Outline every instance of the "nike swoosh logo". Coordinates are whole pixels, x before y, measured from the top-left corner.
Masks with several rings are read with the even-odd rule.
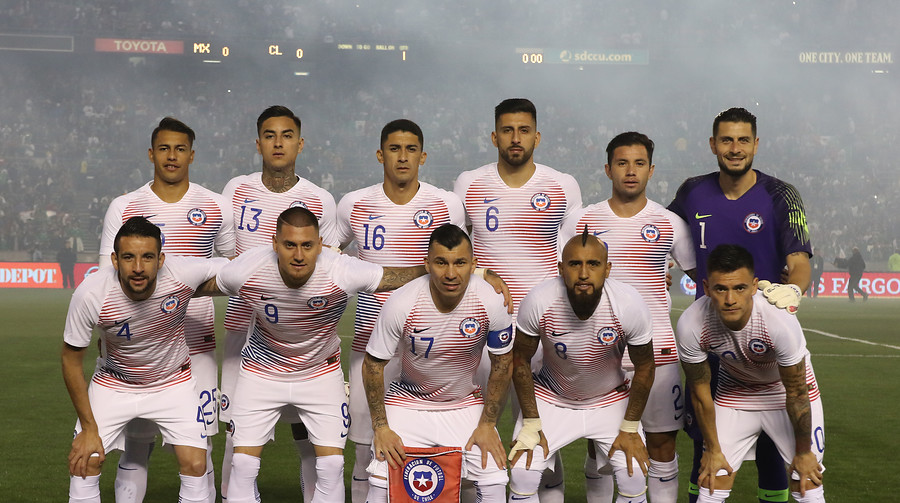
[[[551,485],[545,485],[544,488],[549,489],[551,489],[559,486],[564,482],[558,482],[558,483]]]
[[[425,331],[429,329],[431,327],[426,327],[424,328],[414,328],[412,332],[417,334]]]
[[[520,497],[515,495],[512,495],[510,499],[511,500],[513,501],[526,500],[530,498],[528,496],[524,497]]]
[[[264,301],[275,299],[277,297],[271,296],[260,295],[260,299]]]
[[[352,480],[355,481],[364,482],[370,480],[367,478],[358,478],[354,476],[352,476]]]
[[[123,324],[129,320],[130,320],[131,317],[118,321],[114,321],[113,327],[114,326],[118,326]]]
[[[699,220],[699,219],[703,219],[712,216],[711,214],[701,215],[698,212],[695,213],[695,218]]]
[[[593,234],[594,236],[598,236],[605,233],[609,232],[609,230],[604,230],[606,231],[594,231]]]
[[[136,468],[129,468],[125,467],[120,464],[118,466],[119,469],[129,471],[133,471],[138,469]]]
[[[142,217],[148,220],[156,216],[156,214],[152,214],[154,215],[146,215]]]
[[[368,218],[370,221],[373,220],[378,219],[383,217],[385,215],[369,215]]]
[[[491,199],[485,198],[484,199],[484,204],[489,204],[500,199],[499,197]]]
[[[661,483],[669,482],[673,480],[677,479],[678,475],[676,475],[669,478],[661,478],[659,479]]]
[[[349,434],[345,432],[343,434],[342,432],[340,436],[342,437],[340,438],[343,438],[345,437]]]
[[[710,346],[709,350],[714,350],[724,345],[725,344],[724,342],[714,346]]]
[[[244,201],[245,204],[250,203],[252,203],[258,201],[257,199],[249,199],[245,198]]]
[[[680,420],[683,415],[683,413],[681,414],[679,414],[674,417],[675,421]]]
[[[200,435],[201,439],[203,439],[207,438],[207,435],[206,434],[202,434]]]
[[[551,337],[561,336],[569,333],[571,332],[562,332],[558,333],[554,331],[551,331]]]

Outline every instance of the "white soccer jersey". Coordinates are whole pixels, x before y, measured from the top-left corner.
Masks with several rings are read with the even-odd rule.
[[[618,217],[610,207],[608,201],[599,202],[586,207],[564,220],[560,235],[560,246],[564,245],[571,237],[581,234],[586,224],[589,232],[601,239],[607,244],[609,261],[613,264],[609,277],[625,282],[638,290],[649,307],[653,319],[654,331],[653,343],[656,365],[673,364],[678,362],[674,333],[670,319],[671,299],[666,284],[666,274],[668,270],[668,254],[672,256],[683,270],[695,269],[696,265],[692,242],[688,226],[682,219],[655,202],[648,200],[646,206],[637,214],[629,218]],[[625,366],[632,366],[627,352],[624,359]]]
[[[133,216],[143,216],[160,228],[162,235],[162,251],[169,256],[186,256],[212,258],[214,251],[224,257],[234,256],[235,241],[233,220],[229,204],[223,196],[192,182],[180,201],[173,203],[164,202],[151,190],[151,182],[134,191],[116,198],[112,201],[105,216],[100,247],[101,260],[109,257],[113,251],[115,236],[124,222]],[[193,299],[189,304],[185,327],[188,346],[192,355],[215,350],[215,315],[212,297]]]
[[[379,359],[389,360],[398,352],[400,356],[400,374],[397,381],[392,382],[385,395],[385,404],[418,409],[447,410],[483,403],[481,389],[474,381],[485,345],[492,354],[508,353],[512,348],[512,319],[503,303],[503,297],[481,278],[473,276],[462,299],[451,313],[442,313],[435,308],[430,289],[430,276],[426,275],[416,279],[397,290],[384,305],[366,349],[368,353]]]
[[[795,365],[805,359],[810,402],[818,398],[819,392],[801,327],[796,317],[768,303],[762,294],[756,294],[753,298],[753,310],[749,321],[743,329],[736,332],[728,329],[721,321],[709,296],[704,296],[694,302],[679,318],[676,329],[679,355],[682,360],[689,363],[700,363],[706,361],[708,352],[720,356],[719,378],[714,401],[720,406],[744,410],[775,410],[785,408],[785,389],[781,381],[778,367]]]
[[[311,379],[340,368],[340,340],[337,334],[337,325],[346,307],[349,297],[359,291],[375,291],[382,280],[383,267],[323,248],[318,258],[314,272],[302,287],[295,289],[285,286],[278,269],[277,256],[270,246],[260,246],[244,253],[223,268],[216,278],[221,291],[229,295],[237,295],[253,310],[254,318],[249,338],[242,351],[242,369],[271,380],[292,381]]]
[[[410,202],[398,206],[385,195],[382,183],[348,193],[343,197],[338,205],[338,238],[343,247],[355,239],[359,258],[366,261],[392,267],[420,266],[427,255],[428,242],[433,230],[446,223],[451,223],[463,228],[465,223],[464,208],[456,195],[420,181],[419,189]],[[354,351],[364,352],[382,305],[392,292],[380,292],[373,294],[359,292],[355,322],[355,335],[351,346]]]
[[[559,229],[563,218],[574,213],[582,204],[580,189],[574,178],[544,165],[536,164],[536,171],[524,186],[511,189],[500,177],[495,162],[474,170],[461,173],[455,183],[454,191],[464,203],[467,224],[472,226],[473,249],[480,266],[492,269],[504,279],[508,285],[516,308],[531,288],[541,281],[556,275],[558,259],[557,242]]]
[[[606,406],[628,397],[629,392],[621,360],[627,345],[643,345],[652,341],[652,324],[650,312],[637,290],[625,283],[612,279],[606,279],[600,302],[590,318],[582,321],[575,314],[569,302],[563,278],[557,277],[543,281],[523,299],[517,318],[517,331],[527,336],[540,337],[543,350],[542,368],[534,375],[535,395],[553,404],[568,408],[581,409]]]
[[[319,232],[325,245],[338,246],[339,242],[336,236],[336,206],[333,196],[326,190],[301,177],[293,187],[282,193],[270,192],[262,182],[262,172],[256,172],[251,174],[238,176],[229,181],[222,192],[229,202],[233,215],[236,238],[235,250],[238,255],[256,246],[269,245],[275,232],[278,216],[289,207],[302,206],[311,211],[319,219]],[[237,299],[233,298],[229,300],[224,327],[229,330],[240,331],[246,330],[252,315],[250,308],[241,304]]]
[[[115,268],[108,266],[86,278],[73,295],[68,312],[63,340],[71,346],[84,348],[90,345],[93,327],[97,327],[100,332],[103,358],[91,380],[96,384],[124,391],[154,391],[191,379],[190,361],[184,335],[184,320],[188,303],[199,285],[216,275],[217,271],[228,261],[224,258],[206,259],[187,257],[169,257],[159,270],[155,290],[149,299],[138,301],[130,300],[122,290]]]

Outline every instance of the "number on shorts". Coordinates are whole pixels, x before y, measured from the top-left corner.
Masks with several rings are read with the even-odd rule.
[[[824,432],[823,427],[819,426],[814,429],[813,436],[815,442],[815,446],[817,450],[820,454],[824,452]]]
[[[672,392],[675,396],[674,400],[675,420],[679,419],[682,415],[682,411],[684,408],[684,402],[683,404],[684,396],[682,386],[679,384],[675,384],[672,389]]]
[[[343,420],[343,424],[344,428],[349,428],[351,423],[351,419],[349,411],[349,405],[346,403],[342,403],[341,408],[341,413]]]
[[[200,399],[202,403],[198,409],[198,416],[197,421],[209,425],[213,424],[215,417],[214,413],[216,408],[216,400],[214,399],[215,393],[215,389],[211,391],[209,390],[203,390],[200,394]],[[207,411],[207,407],[212,403],[212,410]]]

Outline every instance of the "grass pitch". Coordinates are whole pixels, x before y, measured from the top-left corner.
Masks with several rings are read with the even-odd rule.
[[[845,299],[804,299],[799,316],[804,327],[815,370],[822,392],[826,423],[826,494],[830,501],[850,502],[893,501],[900,487],[896,471],[896,454],[900,448],[897,435],[900,404],[895,402],[900,375],[899,301],[875,299],[851,304]],[[75,421],[75,413],[62,382],[59,357],[65,318],[71,291],[0,289],[0,338],[7,362],[0,367],[0,378],[6,385],[6,392],[0,395],[0,452],[4,453],[0,468],[0,502],[65,501],[68,485],[67,457]],[[266,446],[258,484],[265,501],[300,501],[297,457],[288,428],[280,424],[275,442]],[[147,502],[177,500],[178,480],[174,455],[158,448],[152,457]],[[582,468],[585,442],[576,442],[563,450],[566,469],[567,501],[584,501]],[[730,502],[755,502],[755,465],[743,464]],[[103,500],[113,502],[113,481],[118,452],[108,456],[101,482]],[[679,435],[682,494],[687,486],[691,451],[686,435]],[[346,347],[352,334],[352,312],[348,311],[339,327]],[[688,297],[675,297],[673,319],[690,303]],[[224,437],[215,437],[214,461],[220,464]],[[511,418],[501,419],[501,434],[506,441],[511,435]],[[86,376],[93,370],[95,348],[86,356]],[[351,448],[347,450],[346,475],[349,479],[353,456]],[[224,312],[224,301],[217,298],[217,312],[220,318]]]

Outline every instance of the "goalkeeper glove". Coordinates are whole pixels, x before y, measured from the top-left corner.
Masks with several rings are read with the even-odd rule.
[[[795,314],[798,310],[800,301],[802,297],[802,292],[799,286],[792,284],[788,284],[772,283],[765,280],[758,281],[758,287],[771,305],[773,303],[776,307],[787,310],[790,314]]]

